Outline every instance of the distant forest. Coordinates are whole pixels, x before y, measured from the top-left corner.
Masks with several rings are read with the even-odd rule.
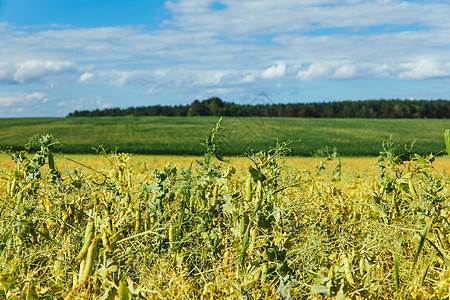
[[[299,117],[306,118],[450,118],[450,100],[374,100],[310,103],[266,104],[246,105],[224,102],[220,98],[214,97],[203,101],[196,100],[189,105],[169,106],[154,105],[156,106],[131,107],[124,109],[116,108],[88,111],[89,110],[71,112],[67,117],[90,117],[113,116],[225,116],[248,117],[291,117],[295,118]]]

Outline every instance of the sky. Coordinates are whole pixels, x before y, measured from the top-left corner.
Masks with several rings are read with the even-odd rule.
[[[410,1],[388,0],[185,0],[136,0],[130,1],[106,0],[0,0],[0,117],[63,117],[76,110],[88,110],[121,107],[159,105],[183,105],[217,96],[225,101],[246,104],[251,103],[262,91],[275,103],[321,102],[332,101],[376,99],[450,99],[450,0],[422,0]]]

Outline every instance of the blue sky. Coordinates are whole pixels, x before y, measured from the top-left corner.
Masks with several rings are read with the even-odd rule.
[[[133,106],[189,104],[196,99],[201,100],[216,96],[230,102],[249,103],[261,92],[265,92],[273,101],[278,103],[378,99],[450,99],[450,1],[346,0],[170,0],[166,1],[144,0],[125,1],[49,0],[0,0],[0,117],[32,117],[55,116],[62,117],[75,110]]]

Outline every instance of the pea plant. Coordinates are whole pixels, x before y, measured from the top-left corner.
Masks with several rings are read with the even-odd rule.
[[[403,150],[392,138],[383,142],[377,162],[380,172],[371,174],[356,174],[345,170],[336,150],[321,151],[326,160],[312,172],[300,166],[291,166],[286,162],[292,141],[276,142],[272,149],[244,153],[249,167],[240,168],[230,163],[221,153],[222,118],[205,138],[205,155],[187,168],[169,164],[159,169],[132,163],[132,154],[98,148],[98,160],[103,162],[103,167],[93,167],[65,156],[57,151],[59,143],[51,134],[33,137],[23,152],[5,149],[14,165],[0,170],[0,299],[13,299],[296,299],[446,299],[450,296],[449,177],[434,167],[441,153],[415,153],[411,144]],[[450,130],[444,133],[446,151],[450,156]],[[325,171],[335,161],[333,172]]]

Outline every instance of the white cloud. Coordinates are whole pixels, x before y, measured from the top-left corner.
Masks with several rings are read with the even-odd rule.
[[[437,3],[430,3],[410,2],[394,0],[348,1],[313,1],[283,0],[279,1],[265,0],[252,1],[230,0],[224,2],[227,6],[225,10],[216,11],[207,9],[212,1],[202,1],[180,0],[178,1],[170,1],[167,6],[174,14],[173,20],[167,21],[168,24],[193,30],[199,30],[206,27],[209,32],[216,32],[232,34],[262,34],[295,32],[334,27],[342,28],[347,27],[356,29],[367,26],[376,26],[385,24],[402,25],[408,25],[415,21],[427,24],[436,24],[442,21],[447,24],[448,6]]]
[[[319,63],[315,63],[311,64],[308,68],[304,70],[304,69],[299,70],[297,74],[297,78],[303,81],[313,80],[315,79],[324,78],[328,78],[333,73],[333,69],[335,68],[336,63],[329,63],[321,62]]]
[[[229,94],[235,91],[235,89],[231,88],[213,88],[215,89],[210,89],[206,90],[206,93],[212,95],[216,95],[221,96],[227,94]]]
[[[358,72],[362,65],[372,61],[376,65],[414,62],[416,57],[427,54],[445,62],[449,56],[448,44],[450,5],[442,2],[407,2],[398,0],[346,1],[281,0],[277,2],[269,0],[247,1],[229,0],[221,2],[227,7],[221,10],[211,10],[212,0],[191,1],[187,0],[167,1],[166,6],[174,15],[157,30],[147,30],[143,27],[131,26],[88,28],[58,28],[29,32],[4,24],[0,31],[0,37],[8,47],[0,48],[0,61],[9,61],[12,57],[18,66],[5,69],[0,67],[0,81],[25,84],[53,74],[61,74],[64,70],[81,68],[88,64],[96,68],[95,83],[120,85],[153,84],[164,84],[161,79],[172,82],[186,82],[184,71],[192,77],[191,84],[215,85],[220,84],[248,84],[258,79],[290,78],[286,71],[289,67],[300,63],[311,65],[311,69],[299,73],[298,78],[319,78],[321,73],[337,80],[361,76]],[[211,70],[223,70],[224,66],[235,73],[246,74],[239,81],[233,76],[215,74],[211,77],[204,78],[203,74],[211,75]],[[347,65],[328,73],[321,64],[327,61],[346,61]],[[68,75],[58,80],[85,82],[94,80],[89,71],[80,76],[77,72],[76,79]],[[159,77],[153,72],[170,68],[182,72],[170,72],[170,77],[165,76]],[[265,69],[268,63],[275,60],[284,62]],[[368,33],[364,31],[371,26],[380,27]],[[389,70],[384,71],[395,77]]]
[[[35,100],[44,102],[44,103],[48,101],[48,98],[45,97],[45,94],[38,92],[34,92],[36,93],[27,94],[25,97],[25,101],[35,101]]]
[[[29,94],[21,92],[16,92],[18,93],[0,93],[0,106],[4,107],[8,107],[20,105],[28,105],[32,103],[44,103],[48,101],[49,99],[47,98],[45,94],[38,92],[31,93]]]
[[[114,105],[103,98],[98,96],[92,97],[83,97],[76,99],[61,101],[56,104],[58,107],[62,107],[65,109],[59,109],[60,116],[68,115],[67,114],[76,110],[86,110],[100,108],[100,109],[109,108],[113,107]]]
[[[134,85],[145,84],[149,82],[153,74],[154,73],[150,71],[137,69],[137,70],[126,71],[120,70],[103,71],[99,73],[99,76],[108,84],[120,86],[129,85]]]
[[[0,62],[0,82],[9,83],[15,83],[26,84],[37,81],[45,81],[48,77],[67,72],[74,69],[73,63],[66,61],[49,61],[29,60],[15,63]]]
[[[236,84],[241,81],[243,75],[239,72],[226,69],[222,70],[196,69],[176,69],[166,68],[168,69],[147,70],[139,69],[131,71],[115,70],[98,72],[96,76],[97,80],[102,80],[112,85],[120,86],[133,85],[148,86],[149,94],[153,91],[160,91],[163,89],[172,89],[174,88],[182,90],[196,88],[213,87],[225,84]]]
[[[264,71],[261,75],[263,79],[270,79],[279,78],[284,76],[286,71],[286,67],[285,64],[281,63],[280,64],[274,65]]]
[[[79,82],[83,83],[88,81],[93,78],[93,74],[89,72],[86,72],[82,74],[78,80]]]
[[[240,81],[243,83],[250,83],[255,81],[256,79],[254,74],[248,73],[244,75],[246,76]]]
[[[32,61],[27,61],[16,64],[16,70],[13,76],[14,80],[20,83],[23,83],[38,79],[46,76],[56,74],[71,68],[74,65],[70,62],[64,61],[44,61],[30,60]]]
[[[357,77],[358,73],[358,67],[352,64],[343,64],[336,69],[332,77],[335,79],[339,79],[340,80],[344,79],[348,79],[352,78]]]
[[[395,75],[397,71],[396,71],[395,67],[385,62],[375,65],[374,65],[370,68],[369,72],[374,75],[375,78],[394,78]]]
[[[354,78],[369,78],[371,77],[379,79],[417,80],[442,77],[450,77],[450,62],[444,62],[429,58],[421,58],[407,62],[385,63],[364,63],[356,64],[344,62],[324,62],[312,64],[305,68],[301,68],[297,74],[297,79],[304,81],[309,81],[317,79],[335,79],[342,80]]]
[[[450,63],[443,63],[431,58],[423,58],[416,61],[406,63],[399,65],[405,70],[397,76],[401,79],[416,79],[414,80],[422,79],[438,77],[450,77]]]
[[[12,95],[0,95],[0,106],[6,107],[11,106],[11,105],[20,101],[24,99],[21,97],[16,96]]]

